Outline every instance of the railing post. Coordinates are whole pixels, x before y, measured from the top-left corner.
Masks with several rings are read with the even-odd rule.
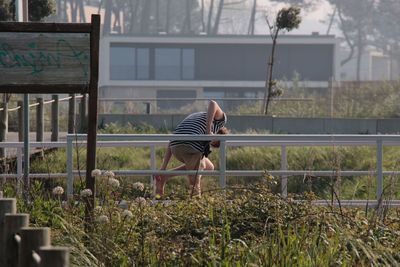
[[[59,96],[57,95],[53,95],[52,97],[53,101],[51,109],[51,129],[52,131],[51,136],[51,140],[52,142],[56,142],[58,141],[59,133],[59,121],[58,117],[59,109]]]
[[[0,200],[0,266],[5,266],[5,261],[4,263],[5,255],[5,247],[4,226],[5,218],[6,214],[12,214],[16,213],[16,199],[14,198],[3,198],[1,199]]]
[[[224,140],[220,140],[219,155],[219,161],[220,179],[220,187],[223,189],[227,188],[226,187],[226,141]]]
[[[30,267],[37,266],[33,259],[33,251],[38,251],[39,248],[43,246],[50,246],[50,228],[46,227],[39,227],[35,228],[31,227],[22,227],[21,230],[21,239],[19,259],[19,267]]]
[[[16,235],[19,234],[21,227],[28,227],[29,223],[29,214],[6,214],[4,224],[4,238],[5,252],[4,265],[0,265],[1,266],[10,266],[14,267],[18,266],[19,252],[19,244],[16,239]],[[0,259],[0,264],[4,264],[3,263]]]
[[[37,98],[38,106],[37,104],[36,117],[36,140],[37,142],[41,142],[43,141],[44,127],[44,103],[43,98]]]
[[[18,113],[18,140],[19,142],[23,142],[24,140],[24,135],[23,137],[24,131],[24,122],[23,113],[24,115],[23,107],[24,109],[23,101],[18,101],[17,104],[19,106]]]
[[[68,267],[70,266],[69,261],[69,248],[65,247],[57,247],[49,246],[47,247],[40,247],[38,253],[40,257],[41,261],[40,262],[40,267]]]
[[[70,94],[68,114],[68,133],[73,133],[75,132],[74,127],[75,129],[75,116],[76,110],[75,106],[76,106],[75,94]]]
[[[383,143],[381,138],[378,138],[377,141],[377,151],[376,149],[377,157],[377,190],[376,194],[377,200],[378,202],[381,198],[383,193]]]
[[[73,183],[74,179],[73,170],[73,136],[67,135],[67,160],[67,197],[68,199],[72,199],[73,195]]]
[[[287,154],[286,145],[281,145],[281,171],[286,171],[287,169]],[[281,178],[281,191],[282,197],[286,198],[287,196],[287,177],[286,175],[282,175]]]

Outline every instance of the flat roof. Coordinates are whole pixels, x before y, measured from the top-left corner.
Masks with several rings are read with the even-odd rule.
[[[101,38],[107,42],[122,43],[161,43],[192,44],[194,43],[199,44],[272,44],[272,38],[268,35],[216,35],[212,36],[206,35],[194,35],[190,36],[174,35],[155,35],[139,36],[112,34]],[[283,34],[278,37],[277,43],[282,44],[339,44],[339,39],[332,35],[321,35],[317,34],[305,35],[295,35]]]

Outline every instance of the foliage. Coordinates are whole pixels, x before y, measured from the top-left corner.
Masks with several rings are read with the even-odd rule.
[[[313,194],[291,195],[287,200],[271,193],[268,184],[262,181],[257,185],[207,193],[200,199],[191,199],[182,195],[171,200],[157,201],[149,199],[150,189],[133,182],[113,189],[107,181],[114,178],[106,177],[103,172],[100,183],[90,230],[85,232],[83,197],[75,196],[74,201],[64,202],[62,196],[52,195],[45,200],[39,184],[34,186],[35,197],[30,204],[19,201],[19,211],[31,213],[31,225],[52,227],[53,236],[52,244],[71,247],[71,262],[73,266],[168,266],[347,266],[397,266],[400,262],[400,223],[398,210],[393,210],[384,216],[374,210],[349,209],[329,207],[319,207],[312,204],[314,198]]]
[[[29,21],[40,21],[44,18],[54,13],[55,13],[55,0],[29,0],[28,3],[28,11]],[[0,0],[0,21],[9,21],[14,20],[15,14],[15,1],[5,0]]]

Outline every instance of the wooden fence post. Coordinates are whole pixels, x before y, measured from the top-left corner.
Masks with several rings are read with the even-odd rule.
[[[28,226],[29,222],[29,214],[6,214],[4,222],[4,247],[5,249],[4,253],[5,259],[4,257],[4,262],[0,262],[1,266],[5,266],[16,267],[18,266],[19,245],[15,238],[15,235],[20,233],[21,228]]]
[[[87,99],[86,94],[83,94],[81,100],[79,107],[79,133],[83,133],[86,132],[87,128],[86,126],[87,118]]]
[[[8,126],[8,102],[3,100],[2,106],[3,110],[1,111],[0,124],[0,142],[5,142],[7,138]],[[0,147],[0,157],[3,158],[5,157],[5,153],[6,149],[2,147],[1,149]]]
[[[50,228],[46,227],[22,227],[21,230],[21,238],[19,258],[19,267],[35,267],[37,266],[33,259],[33,251],[38,251],[40,247],[45,246],[50,246]]]
[[[69,248],[65,247],[57,247],[50,246],[46,247],[40,247],[38,253],[41,259],[40,263],[40,267],[69,267]]]
[[[43,141],[44,127],[44,102],[43,98],[37,98],[38,106],[37,104],[36,123],[36,141],[41,142]]]
[[[3,228],[4,230],[4,219],[7,213],[12,213],[10,214],[16,213],[16,199],[14,198],[4,198],[0,199],[0,266],[5,266],[4,259],[5,258],[4,233]]]
[[[18,140],[19,142],[23,142],[24,138],[23,134],[24,132],[24,128],[23,107],[23,100],[22,102],[21,100],[17,102],[17,104],[20,108],[18,110]]]
[[[55,101],[52,103],[51,116],[51,127],[52,131],[51,136],[51,141],[55,142],[58,141],[59,131],[59,120],[58,116],[59,110],[59,96],[57,95],[53,95],[52,98]]]
[[[75,94],[70,94],[69,104],[68,115],[68,133],[70,133],[70,134],[75,132],[75,123],[76,119],[75,118],[76,110],[75,106],[76,102],[76,98]]]

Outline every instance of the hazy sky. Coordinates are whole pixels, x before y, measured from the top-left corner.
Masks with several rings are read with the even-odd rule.
[[[318,32],[321,34],[326,34],[328,27],[328,22],[324,23],[323,20],[328,21],[328,14],[332,14],[333,10],[330,4],[325,1],[321,0],[320,4],[312,10],[306,12],[302,10],[301,17],[302,15],[302,21],[298,29],[291,31],[290,34],[310,34],[313,32]],[[272,12],[276,12],[284,5],[280,4],[266,4],[269,8],[267,9],[271,10],[271,6],[275,11]],[[330,34],[340,35],[339,31],[334,24],[331,29]]]

